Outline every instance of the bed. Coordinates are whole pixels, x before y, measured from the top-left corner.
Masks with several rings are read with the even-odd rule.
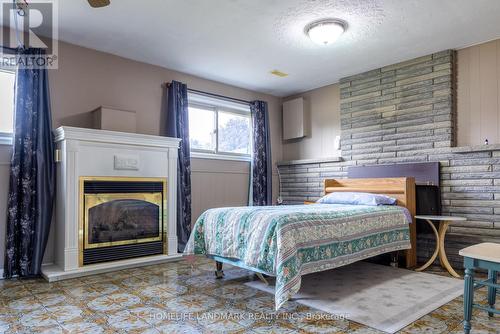
[[[375,206],[324,204],[281,206],[217,208],[208,210],[197,219],[184,254],[202,254],[216,260],[219,272],[223,263],[229,263],[258,273],[276,277],[275,306],[277,310],[300,289],[302,275],[335,268],[385,253],[401,251],[405,251],[405,263],[408,268],[416,265],[416,248],[415,224],[410,222],[415,214],[415,182],[413,178],[386,178],[366,179],[327,179],[324,183],[325,194],[336,192],[366,192],[387,195],[397,199],[397,206]]]

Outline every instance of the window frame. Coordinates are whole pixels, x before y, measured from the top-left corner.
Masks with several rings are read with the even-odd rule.
[[[191,148],[191,158],[244,161],[248,162],[252,160],[253,142],[252,137],[253,129],[250,108],[250,106],[246,104],[229,101],[221,98],[217,98],[202,94],[188,92],[188,107],[196,107],[201,109],[212,110],[214,113],[214,121],[213,134],[215,143],[214,150],[196,149]],[[250,154],[219,151],[219,112],[248,117],[250,128],[249,138]]]
[[[14,129],[12,129],[12,132],[0,132],[0,145],[7,145],[9,146],[13,144],[13,139]],[[17,72],[13,69],[2,67],[0,67],[0,72],[5,72],[14,74],[15,77]],[[12,117],[14,117],[14,110],[12,110]],[[13,124],[14,128],[15,124]]]

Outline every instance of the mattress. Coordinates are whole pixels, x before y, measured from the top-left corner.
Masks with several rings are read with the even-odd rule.
[[[275,305],[277,310],[300,289],[301,275],[331,269],[384,253],[411,248],[409,225],[411,217],[406,208],[395,206],[373,206],[326,204],[310,205],[217,208],[208,210],[199,217],[194,227],[185,250],[185,254],[202,254],[212,257],[230,259],[243,267],[276,276]]]

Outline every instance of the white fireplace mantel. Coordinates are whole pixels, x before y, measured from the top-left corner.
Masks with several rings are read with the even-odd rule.
[[[55,263],[43,266],[42,271],[44,277],[49,281],[53,281],[139,266],[154,264],[179,259],[182,255],[177,252],[176,214],[177,190],[177,167],[178,151],[180,139],[175,138],[100,130],[69,127],[60,127],[54,131],[58,153],[56,215],[54,228],[55,238]],[[159,177],[167,179],[167,220],[168,250],[166,254],[81,266],[79,260],[79,180],[80,176],[133,177]],[[134,163],[123,166],[116,163],[117,159],[124,159]]]

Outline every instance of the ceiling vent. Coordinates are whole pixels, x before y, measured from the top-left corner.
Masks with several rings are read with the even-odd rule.
[[[289,75],[286,73],[282,72],[278,70],[273,70],[269,72],[272,73],[270,74],[280,77],[286,77]]]

